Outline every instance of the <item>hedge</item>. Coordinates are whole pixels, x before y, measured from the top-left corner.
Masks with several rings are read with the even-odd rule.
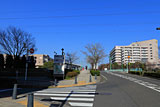
[[[96,70],[90,70],[91,75],[94,76],[95,76],[95,74],[98,76],[100,76],[100,71],[99,70],[95,71]]]
[[[141,71],[129,71],[129,73],[134,74],[141,75]]]
[[[76,70],[73,70],[66,73],[66,79],[68,79],[76,76],[81,73],[79,72],[81,71]]]
[[[160,72],[145,72],[135,71],[131,71],[128,73],[135,74],[145,76],[153,77],[156,78],[160,78]]]

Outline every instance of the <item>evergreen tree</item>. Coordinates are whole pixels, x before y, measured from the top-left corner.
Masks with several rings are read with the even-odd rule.
[[[35,61],[34,56],[30,56],[29,59],[28,67],[31,68],[35,68]]]
[[[19,56],[15,56],[14,59],[14,67],[15,69],[19,69],[21,64],[20,63],[20,57]]]
[[[26,58],[24,54],[23,57],[21,59],[20,68],[25,68],[26,66]]]
[[[3,54],[0,54],[0,69],[1,71],[4,67],[4,58]]]
[[[14,63],[13,56],[11,55],[7,55],[6,58],[6,68],[13,68],[13,61]]]

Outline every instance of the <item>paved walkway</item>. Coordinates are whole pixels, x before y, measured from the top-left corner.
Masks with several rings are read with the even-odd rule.
[[[57,88],[69,87],[78,86],[85,85],[94,84],[99,81],[100,81],[100,76],[97,76],[97,80],[96,81],[94,76],[91,76],[92,80],[92,82],[90,82],[90,75],[91,75],[89,70],[83,70],[85,71],[81,71],[77,78],[78,83],[76,85],[75,83],[75,79],[69,80],[65,80],[59,81]],[[12,97],[8,97],[0,98],[0,107],[26,107],[27,105],[27,95],[23,96],[25,95],[20,95],[16,97],[20,99],[12,100]],[[49,105],[45,103],[38,100],[34,100],[34,107],[48,107]],[[54,88],[56,88],[55,86]]]
[[[1,98],[0,99],[0,107],[26,107],[27,106],[27,102],[28,98],[27,95],[23,96],[25,95],[20,95],[16,97],[19,99],[14,100],[13,101],[11,97]],[[49,105],[45,103],[38,100],[34,99],[34,107],[49,107]]]
[[[58,86],[59,87],[68,87],[75,86],[86,85],[93,84],[100,80],[100,78],[101,77],[97,76],[97,80],[96,81],[95,76],[91,76],[92,83],[91,81],[90,83],[90,75],[91,75],[89,70],[85,70],[81,71],[77,78],[78,83],[76,85],[75,83],[75,79],[69,80],[65,80],[59,81]]]

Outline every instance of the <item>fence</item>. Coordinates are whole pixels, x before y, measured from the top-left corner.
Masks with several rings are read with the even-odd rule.
[[[107,72],[115,72],[113,71],[122,72],[126,72],[127,74],[128,70],[129,69],[110,69],[112,70],[107,70]],[[136,69],[131,68],[130,71],[141,71],[142,73],[142,68],[134,68]]]

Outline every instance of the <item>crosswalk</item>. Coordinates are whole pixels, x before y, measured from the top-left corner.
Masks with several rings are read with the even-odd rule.
[[[93,105],[94,99],[96,92],[96,85],[88,85],[86,86],[75,87],[61,88],[57,88],[47,89],[40,91],[35,92],[34,95],[36,96],[43,97],[47,97],[53,101],[59,101],[68,102],[66,103],[72,107],[92,107]]]

